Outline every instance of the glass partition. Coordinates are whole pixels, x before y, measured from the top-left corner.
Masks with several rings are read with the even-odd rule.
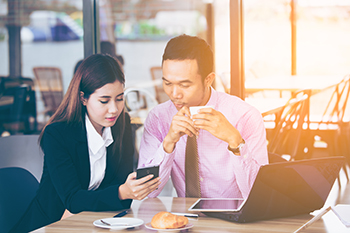
[[[280,0],[266,1],[244,0],[244,32],[245,84],[247,101],[254,105],[262,112],[283,105],[297,90],[311,89],[313,93],[340,82],[349,72],[350,58],[348,51],[350,34],[347,29],[350,25],[350,1],[338,1],[326,0],[322,1],[306,0]]]
[[[14,112],[13,106],[0,103],[1,127],[1,132],[6,131],[11,133],[38,133],[60,103],[65,92],[73,75],[75,65],[79,59],[83,58],[83,36],[82,13],[82,0],[62,0],[48,1],[30,0],[26,1],[16,0],[0,0],[0,65],[1,87],[6,90],[1,90],[1,97],[12,97],[13,104],[18,102],[17,96],[13,94],[15,90],[7,90],[25,83],[29,86],[33,104],[29,119],[29,124],[22,122],[13,129],[11,125],[14,122],[7,122],[5,115]],[[17,115],[23,115],[18,118],[25,118],[25,112],[16,112]],[[21,126],[22,123],[28,126]]]
[[[152,77],[156,79],[158,75],[152,71],[158,72],[151,67],[160,67],[163,51],[168,40],[173,37],[184,33],[195,36],[199,36],[205,39],[207,30],[206,11],[207,2],[200,0],[188,0],[173,1],[153,0],[149,1],[141,0],[99,0],[100,39],[103,44],[106,41],[110,42],[115,45],[115,52],[117,56],[124,65],[126,80],[126,88],[132,87],[145,89],[155,97],[157,96],[155,85],[159,85],[159,81],[154,83]],[[101,52],[104,50],[102,43]],[[161,103],[164,99],[158,99]]]

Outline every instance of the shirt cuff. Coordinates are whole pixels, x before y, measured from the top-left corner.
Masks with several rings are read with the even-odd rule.
[[[250,151],[249,148],[249,144],[248,146],[246,142],[244,146],[241,150],[239,155],[234,154],[233,152],[228,149],[227,149],[229,152],[232,157],[233,155],[233,157],[238,159],[241,160],[249,159],[251,157],[249,151]]]

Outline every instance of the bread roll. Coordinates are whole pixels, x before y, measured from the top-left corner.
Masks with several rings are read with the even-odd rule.
[[[168,212],[162,211],[153,216],[152,221],[151,219],[151,224],[153,228],[162,229],[173,229],[180,228],[188,224],[188,220],[187,217],[175,215]]]

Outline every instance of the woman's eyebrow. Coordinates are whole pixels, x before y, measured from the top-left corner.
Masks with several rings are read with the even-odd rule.
[[[111,98],[111,96],[103,95],[104,96],[100,96],[100,98]],[[116,96],[119,97],[125,94],[124,93],[124,92],[121,93]]]

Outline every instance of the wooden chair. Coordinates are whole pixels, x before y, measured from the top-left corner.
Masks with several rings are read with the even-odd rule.
[[[146,110],[148,111],[158,104],[157,100],[155,99],[151,93],[144,89],[140,88],[127,88],[124,93],[126,110],[130,113],[136,112],[142,110]]]
[[[289,100],[285,106],[276,109],[262,114],[266,122],[271,121],[274,123],[273,129],[267,130],[268,151],[272,153],[276,153],[281,155],[286,154],[290,156],[291,160],[295,160],[307,157],[305,154],[304,148],[308,146],[309,141],[303,139],[308,136],[303,132],[303,127],[304,121],[308,121],[309,96],[312,90],[304,90],[297,93]]]
[[[155,82],[154,89],[155,87],[156,100],[159,102],[157,103],[162,103],[170,99],[164,91],[162,84],[162,68],[160,67],[151,67],[150,71],[151,71],[152,80]]]
[[[347,162],[344,166],[344,171],[348,181],[349,179],[346,166],[350,166],[350,108],[349,104],[350,86],[350,75],[347,75],[342,81],[337,84],[325,89],[321,92],[330,92],[330,97],[326,107],[323,111],[322,120],[316,124],[310,126],[315,133],[322,141],[326,143],[328,152],[330,155],[339,156],[344,156]],[[318,97],[316,96],[323,93],[318,93],[311,97]],[[311,98],[311,104],[314,99]],[[312,118],[310,124],[313,124]],[[312,112],[312,108],[310,111]]]
[[[341,156],[349,157],[346,147],[350,148],[349,145],[350,141],[346,142],[346,136],[347,126],[350,120],[350,107],[348,107],[350,87],[350,82],[349,75],[340,82],[310,96],[310,107],[309,112],[310,118],[308,123],[307,121],[307,129],[309,130],[315,146],[311,149],[318,150],[321,148],[315,144],[322,142],[328,155]]]
[[[45,115],[52,116],[59,106],[63,99],[63,86],[61,70],[55,67],[34,67],[33,70],[37,83],[38,83],[42,98],[45,108]]]
[[[345,156],[350,165],[350,108],[349,104],[350,86],[350,75],[347,75],[341,82],[326,88],[316,93],[311,94],[311,90],[298,92],[307,94],[297,101],[294,96],[284,107],[264,113],[263,116],[266,121],[271,121],[276,125],[267,136],[269,142],[268,147],[270,152],[281,154],[291,154],[292,160],[303,159],[307,159],[313,157],[338,156]],[[347,167],[343,168],[348,180]]]

